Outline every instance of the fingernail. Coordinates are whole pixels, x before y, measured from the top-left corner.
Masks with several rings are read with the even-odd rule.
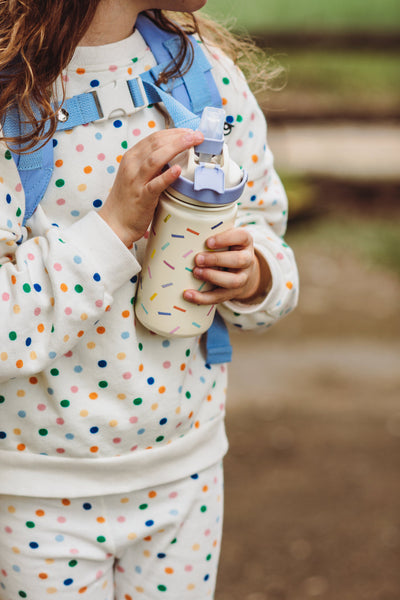
[[[215,238],[212,237],[207,240],[207,246],[211,248],[215,246],[216,242],[215,243]]]
[[[193,298],[193,293],[191,292],[185,291],[184,294],[184,298],[187,300],[192,300]]]
[[[194,134],[194,141],[197,145],[198,144],[204,141],[204,136],[202,132],[200,131],[195,131]]]
[[[198,266],[203,266],[205,263],[205,259],[204,255],[198,255],[196,258],[196,262]]]
[[[183,141],[188,144],[192,144],[194,141],[194,132],[187,132],[183,137]]]

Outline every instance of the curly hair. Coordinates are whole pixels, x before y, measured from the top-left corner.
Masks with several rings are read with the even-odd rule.
[[[91,24],[100,0],[0,0],[0,124],[4,123],[6,112],[13,108],[18,110],[20,121],[30,125],[19,137],[4,137],[0,138],[16,151],[29,151],[40,142],[44,143],[53,136],[57,126],[57,115],[59,107],[55,102],[54,85],[70,61],[77,46]],[[219,46],[236,62],[244,58],[251,62],[256,51],[253,43],[238,38],[203,15],[197,17],[189,13],[173,13],[156,9],[145,12],[160,28],[178,35],[181,42],[179,54],[160,76],[159,81],[164,82],[178,75],[184,63],[187,70],[191,65],[192,47],[188,35],[195,34]],[[63,85],[63,97],[60,102],[61,106],[65,96],[65,89]],[[261,73],[257,67],[253,72]],[[15,144],[20,148],[15,150]]]

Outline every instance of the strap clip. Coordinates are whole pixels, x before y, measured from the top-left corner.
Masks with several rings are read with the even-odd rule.
[[[108,84],[90,92],[94,99],[99,114],[99,118],[95,121],[102,121],[120,116],[128,116],[138,111],[148,105],[147,96],[140,76],[130,80],[116,80]]]

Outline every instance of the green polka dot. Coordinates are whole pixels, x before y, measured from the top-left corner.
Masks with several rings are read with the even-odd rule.
[[[8,150],[7,149],[4,155],[7,160],[10,160],[12,157],[12,155],[10,151]]]
[[[222,82],[226,85],[228,85],[230,82],[229,78],[225,77],[222,80]]]
[[[23,591],[19,591],[18,594],[21,598],[27,598],[27,593]]]
[[[77,284],[74,288],[77,293],[82,293],[83,289],[83,287],[79,284]]]
[[[16,212],[16,216],[18,217],[21,216],[22,212],[20,207],[19,207]]]
[[[242,115],[237,115],[236,121],[238,122],[242,122],[243,120],[243,119]]]
[[[9,331],[9,338],[11,341],[15,341],[17,339],[17,335],[15,331],[11,331],[10,333]]]
[[[177,542],[177,538],[174,538],[171,542],[171,544],[175,544]]]
[[[137,406],[139,406],[143,402],[142,398],[136,398],[133,400],[133,404]]]
[[[26,282],[23,286],[23,288],[24,292],[29,293],[31,290],[31,286],[27,283]]]
[[[76,560],[70,560],[72,561],[68,561],[70,562],[68,563],[70,567],[75,567],[78,563],[78,561]]]
[[[123,141],[121,144],[121,145],[123,149],[127,149],[128,148],[128,144],[127,141]]]
[[[132,62],[135,63],[138,61],[138,57],[134,57],[133,59],[132,57]]]
[[[167,591],[167,587],[164,585],[158,585],[157,588],[159,591],[163,591],[161,592]]]
[[[108,387],[108,382],[106,381],[99,381],[98,385],[99,385],[100,388],[104,388]]]
[[[1,395],[0,398],[0,404],[4,403],[5,401],[5,397]]]
[[[148,504],[144,503],[146,504],[141,504],[139,507],[140,510],[144,510],[148,508]]]
[[[164,436],[158,436],[155,441],[158,442],[160,442],[164,440]]]
[[[65,408],[70,406],[70,401],[68,400],[62,400],[60,403],[60,405],[64,408]]]
[[[42,429],[39,429],[38,434],[39,432],[39,435],[43,436],[47,436],[48,434],[48,430],[44,428],[40,428]]]
[[[53,376],[58,376],[59,374],[59,370],[57,368],[53,368],[50,370],[50,374]]]
[[[185,355],[186,353],[186,357],[190,357],[189,356],[191,352],[191,350],[189,349],[187,349]]]
[[[207,554],[206,560],[209,561],[211,560],[212,556],[210,553],[208,556]]]
[[[57,179],[59,180],[56,180],[55,185],[59,188],[63,187],[65,184],[65,180],[61,179]]]
[[[27,521],[26,524],[27,527],[29,528],[33,528],[35,527],[35,523],[31,521]]]
[[[138,345],[139,350],[142,351],[143,349],[143,345],[144,344],[140,343]]]
[[[200,511],[203,513],[207,511],[207,506],[203,505],[202,507],[201,505]]]
[[[106,540],[107,539],[103,536],[99,536],[98,535],[97,540],[100,543],[104,543]]]
[[[191,393],[188,391],[187,390],[185,394],[186,398],[190,399],[191,397]]]

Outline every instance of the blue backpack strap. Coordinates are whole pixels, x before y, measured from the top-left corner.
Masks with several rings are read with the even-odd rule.
[[[222,103],[220,95],[211,72],[211,66],[199,44],[193,36],[189,36],[193,46],[193,62],[191,68],[182,76],[173,80],[171,90],[171,82],[158,86],[163,90],[171,93],[173,97],[198,116],[206,106],[222,107]],[[137,17],[136,26],[157,61],[157,65],[141,76],[147,81],[155,83],[164,69],[169,66],[180,50],[180,41],[179,36],[175,36],[168,32],[162,30],[146,16],[141,13]],[[188,56],[181,70],[184,71],[192,56]]]
[[[206,359],[209,364],[218,364],[232,361],[232,347],[230,343],[229,334],[227,327],[222,317],[217,311],[215,314],[213,322],[206,334]]]

